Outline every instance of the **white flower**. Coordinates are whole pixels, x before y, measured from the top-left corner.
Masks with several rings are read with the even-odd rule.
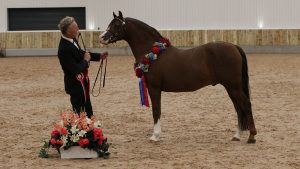
[[[63,147],[66,146],[67,141],[68,137],[69,136],[62,136],[63,146]]]
[[[70,139],[71,141],[75,143],[79,141],[79,135],[77,133],[76,135],[72,135]]]
[[[72,126],[71,130],[72,134],[75,134],[80,130],[76,127],[78,126]]]
[[[102,124],[101,125],[100,121],[98,121],[94,123],[94,128],[101,128]]]
[[[78,134],[79,137],[84,137],[86,133],[86,131],[82,130],[80,130]]]
[[[87,118],[86,119],[87,124],[91,124],[91,119]]]

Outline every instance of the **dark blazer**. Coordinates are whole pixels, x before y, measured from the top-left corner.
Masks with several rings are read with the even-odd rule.
[[[79,49],[73,44],[69,41],[63,38],[62,37],[59,44],[58,53],[58,57],[62,68],[64,73],[64,77],[65,91],[69,94],[80,91],[82,91],[82,87],[80,82],[76,79],[76,75],[81,73],[86,69],[89,67],[89,63],[85,60],[84,59],[84,55],[85,51],[83,51],[80,47],[78,43],[77,42],[77,46],[79,46]],[[100,54],[96,53],[90,53],[91,57],[91,61],[99,61],[101,56]]]

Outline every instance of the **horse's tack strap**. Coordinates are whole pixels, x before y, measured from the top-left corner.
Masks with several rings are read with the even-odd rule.
[[[81,83],[84,94],[85,102],[86,103],[88,98],[90,86],[88,75],[88,69],[85,69],[84,72],[77,75],[76,74],[76,79]],[[87,87],[84,82],[86,79],[87,83]]]

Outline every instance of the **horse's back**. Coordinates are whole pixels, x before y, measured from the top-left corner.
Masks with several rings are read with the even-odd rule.
[[[241,81],[242,67],[242,57],[236,45],[230,43],[224,42],[211,42],[213,43],[209,43],[202,46],[204,51],[205,50],[204,54],[207,59],[207,63],[212,65],[214,73],[215,78],[217,81],[217,83],[227,83],[232,81],[232,79],[237,79],[237,81]]]
[[[230,43],[224,42],[211,42],[209,43],[192,48],[188,49],[172,49],[173,51],[169,58],[170,60],[172,56],[173,57],[178,60],[180,60],[180,64],[183,66],[188,66],[190,70],[192,68],[198,69],[201,71],[217,71],[214,69],[219,69],[221,68],[228,69],[228,67],[231,67],[235,65],[240,65],[242,61],[242,58],[238,49],[236,45]],[[202,68],[207,69],[205,70],[200,70]]]

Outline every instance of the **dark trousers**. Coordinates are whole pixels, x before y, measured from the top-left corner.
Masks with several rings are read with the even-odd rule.
[[[89,95],[88,94],[87,99],[86,103],[85,100],[83,92],[77,91],[79,92],[70,93],[70,98],[73,109],[73,112],[74,110],[77,114],[81,114],[79,113],[84,111],[86,112],[88,117],[89,117],[90,119],[93,114],[92,106],[91,103]]]

